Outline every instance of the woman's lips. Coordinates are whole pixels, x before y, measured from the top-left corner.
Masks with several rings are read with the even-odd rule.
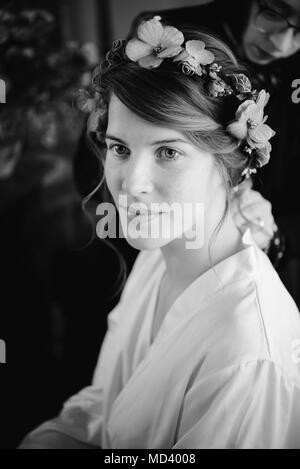
[[[127,206],[120,204],[119,206],[119,210],[123,215],[130,222],[134,220],[140,224],[140,225],[147,224],[151,223],[167,212],[166,210],[159,210],[159,206],[154,210],[147,209],[144,207],[139,208],[135,207]]]
[[[132,213],[128,212],[128,217],[131,219],[139,219],[140,222],[149,221],[162,214],[164,212],[154,212],[142,213],[138,214],[136,213]]]

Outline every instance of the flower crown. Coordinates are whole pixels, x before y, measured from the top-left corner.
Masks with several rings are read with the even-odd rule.
[[[177,65],[183,74],[190,76],[196,75],[202,78],[205,82],[209,96],[214,98],[225,97],[231,95],[236,97],[240,104],[235,114],[235,119],[227,126],[226,131],[238,141],[240,150],[248,156],[247,166],[241,175],[247,178],[269,162],[272,147],[269,141],[276,133],[265,123],[268,117],[264,115],[264,109],[269,100],[270,95],[264,90],[252,90],[252,85],[248,77],[241,73],[226,74],[222,72],[222,66],[214,62],[215,56],[211,51],[207,50],[204,42],[199,40],[190,40],[186,42],[183,33],[173,26],[164,26],[161,22],[161,17],[155,16],[154,18],[144,22],[137,28],[137,37],[127,41],[115,41],[112,48],[106,56],[106,61],[95,70],[92,82],[96,90],[101,88],[100,70],[108,68],[121,61],[128,60],[136,63],[143,68],[154,69],[158,67],[166,60],[170,60]],[[83,110],[91,113],[88,123],[88,130],[97,131],[97,122],[102,114],[96,103],[99,104],[100,94],[96,91],[95,99],[86,94],[84,99],[80,101],[79,107]]]

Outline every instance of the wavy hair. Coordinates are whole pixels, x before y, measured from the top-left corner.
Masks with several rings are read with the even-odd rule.
[[[231,188],[239,183],[241,175],[247,164],[249,158],[239,150],[237,141],[226,130],[227,125],[234,119],[235,113],[239,104],[235,96],[219,97],[211,97],[206,87],[205,80],[197,75],[187,76],[170,60],[165,60],[159,67],[152,69],[141,68],[137,63],[125,59],[116,52],[115,56],[111,51],[108,61],[94,73],[93,86],[99,97],[97,105],[102,107],[97,132],[88,135],[89,143],[99,158],[103,175],[106,148],[104,139],[108,123],[108,107],[112,94],[116,95],[121,102],[134,113],[143,119],[153,124],[167,126],[183,133],[189,141],[202,150],[213,154],[223,179],[227,195],[226,206],[222,218],[218,224],[214,233],[216,237],[226,217],[229,207],[229,193]],[[207,50],[211,51],[215,57],[215,62],[222,66],[222,71],[225,75],[229,74],[246,72],[245,67],[239,64],[232,51],[223,41],[211,34],[197,30],[182,28],[186,40],[199,40],[204,42]],[[103,176],[101,182],[96,189],[102,189],[103,201],[107,196],[108,190]]]

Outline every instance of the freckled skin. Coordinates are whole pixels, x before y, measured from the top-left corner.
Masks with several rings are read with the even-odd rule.
[[[223,221],[217,236],[212,239],[216,229],[223,217],[226,204],[226,189],[214,156],[201,150],[189,142],[183,134],[171,128],[154,125],[137,116],[125,106],[113,94],[109,106],[108,125],[106,137],[107,151],[105,165],[105,174],[108,187],[117,206],[119,205],[119,195],[127,195],[129,206],[134,202],[145,204],[146,208],[150,208],[153,203],[161,205],[165,203],[169,206],[176,202],[182,208],[188,203],[193,212],[187,229],[182,219],[163,214],[155,219],[164,220],[169,229],[166,236],[145,236],[137,238],[128,232],[124,233],[129,244],[139,250],[161,249],[166,266],[165,285],[168,301],[173,299],[196,278],[211,268],[212,262],[216,264],[245,248],[240,233],[229,211]],[[197,243],[199,233],[201,241],[197,247],[187,247],[190,234],[195,235]],[[121,222],[128,220],[127,211],[119,207]],[[153,225],[152,221],[144,223],[147,227]],[[213,239],[213,250],[210,244]],[[172,158],[165,158],[171,154]]]
[[[223,212],[225,201],[225,193],[221,177],[215,163],[213,155],[203,152],[187,141],[183,134],[170,128],[164,128],[147,122],[133,113],[113,95],[110,104],[107,134],[116,136],[127,144],[129,155],[121,159],[108,149],[105,166],[105,170],[108,187],[116,203],[120,194],[126,194],[130,202],[144,202],[148,207],[153,203],[166,203],[170,205],[174,202],[181,204],[186,203],[204,203],[205,209],[207,226],[217,223]],[[174,161],[167,161],[157,157],[157,153],[163,145],[151,145],[154,142],[181,138],[186,142],[169,143],[167,147],[178,152],[180,156]],[[173,239],[164,239],[127,239],[132,246],[138,249],[153,249],[169,243]],[[107,140],[108,147],[116,142]]]

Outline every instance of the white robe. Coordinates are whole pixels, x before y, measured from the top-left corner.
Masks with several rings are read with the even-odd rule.
[[[152,345],[151,329],[159,285],[165,269],[165,264],[160,250],[140,252],[130,275],[119,303],[110,313],[108,319],[108,330],[104,340],[92,384],[66,402],[60,415],[55,419],[45,423],[27,437],[22,448],[58,448],[60,436],[67,435],[76,441],[105,449],[138,448],[173,449],[222,448],[300,448],[300,320],[297,308],[265,254],[248,240],[245,249],[221,262],[195,280],[178,298],[168,312]]]

